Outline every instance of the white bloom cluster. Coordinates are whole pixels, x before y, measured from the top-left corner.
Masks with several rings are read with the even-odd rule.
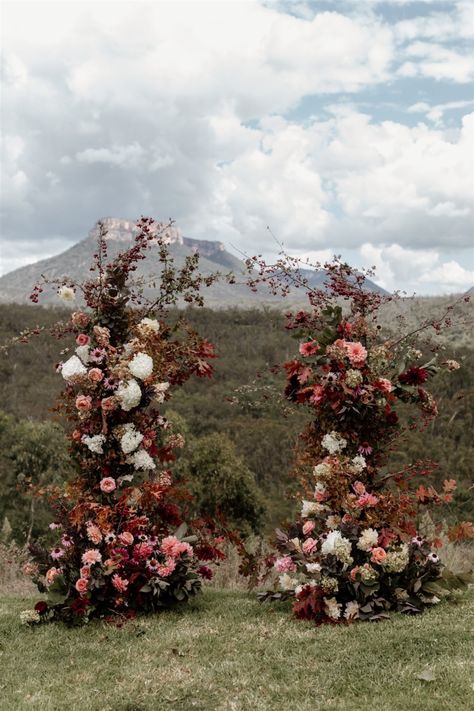
[[[358,540],[357,545],[358,549],[366,552],[370,551],[373,547],[377,546],[378,540],[378,531],[372,528],[366,528],[361,534]]]
[[[409,560],[409,549],[407,544],[403,544],[401,547],[395,550],[388,552],[385,561],[382,563],[385,570],[396,573],[404,570],[408,564]]]
[[[144,380],[150,376],[153,370],[153,361],[151,357],[147,354],[142,352],[137,352],[134,356],[130,362],[128,367],[133,376],[142,380]]]
[[[73,302],[75,299],[75,294],[74,289],[65,285],[64,285],[59,288],[57,293],[60,299],[65,302]]]
[[[145,449],[140,449],[133,454],[127,458],[127,462],[133,465],[136,470],[151,470],[156,468],[155,463],[152,458]]]
[[[40,616],[39,612],[33,609],[34,610],[25,610],[20,613],[20,620],[21,624],[32,624],[40,622]]]
[[[73,382],[83,377],[88,372],[84,365],[76,355],[72,355],[67,361],[62,364],[61,370],[61,374],[64,379],[68,382]]]
[[[307,563],[305,567],[308,572],[312,574],[317,573],[321,571],[321,565],[318,563]]]
[[[446,361],[446,365],[448,369],[448,370],[453,371],[458,369],[461,367],[459,363],[455,360],[450,359]]]
[[[352,546],[351,541],[343,537],[339,530],[332,530],[322,544],[321,551],[323,555],[333,554],[340,561],[344,563],[349,564],[353,562],[351,555]]]
[[[136,450],[144,438],[142,434],[136,430],[133,423],[128,423],[130,424],[125,425],[126,431],[124,435],[120,438],[121,448],[126,455]]]
[[[307,518],[312,515],[320,513],[328,509],[328,507],[313,501],[303,500],[301,514],[302,518]]]
[[[84,434],[81,438],[81,442],[86,445],[91,452],[99,454],[103,454],[103,446],[107,438],[102,434],[90,436]]]
[[[332,619],[339,619],[341,615],[342,604],[338,603],[335,597],[330,598],[324,598],[325,608],[325,613]]]
[[[286,573],[280,576],[279,577],[279,584],[282,590],[286,591],[294,589],[298,582],[298,581]]]
[[[344,616],[347,620],[353,620],[359,618],[359,604],[355,601],[351,601],[346,604]]]
[[[87,344],[82,346],[78,346],[75,350],[76,355],[78,356],[83,363],[87,365],[89,363],[90,359],[90,348]]]
[[[315,478],[324,478],[330,475],[331,471],[331,469],[329,465],[325,463],[321,463],[313,467],[313,474]]]
[[[318,494],[322,496],[326,496],[327,492],[325,485],[321,482],[318,481],[315,486],[314,492],[315,496]]]
[[[170,382],[162,382],[154,385],[155,399],[160,403],[164,402],[165,397],[165,393],[166,393],[170,386]]]
[[[160,330],[160,323],[155,319],[153,319],[146,317],[139,322],[138,326],[138,330],[146,334],[147,331],[150,331],[156,333]]]
[[[137,381],[133,379],[126,382],[120,382],[116,392],[116,395],[121,404],[121,408],[125,411],[129,411],[138,405],[141,399],[142,395],[141,389]]]
[[[332,431],[331,433],[325,435],[322,440],[321,445],[331,454],[336,454],[342,451],[347,445],[347,441],[336,431]]]
[[[341,521],[341,517],[338,515],[331,515],[327,517],[326,522],[326,527],[330,529],[335,529],[340,525]]]
[[[365,458],[361,455],[356,455],[351,461],[352,469],[354,473],[361,473],[366,467],[366,462]]]
[[[362,383],[363,377],[359,370],[349,369],[346,373],[345,378],[345,382],[349,388],[355,388]]]

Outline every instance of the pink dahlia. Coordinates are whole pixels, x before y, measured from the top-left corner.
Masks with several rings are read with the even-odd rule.
[[[83,554],[81,558],[82,562],[86,565],[90,565],[101,562],[102,556],[98,549],[87,549]]]
[[[351,363],[355,367],[361,367],[365,364],[367,356],[367,351],[364,347],[360,342],[345,342],[344,345],[347,355]]]
[[[118,574],[114,574],[112,577],[112,584],[117,591],[122,593],[126,592],[129,582],[126,578],[121,578]]]
[[[176,562],[172,558],[168,558],[165,565],[159,566],[157,570],[159,577],[167,577],[172,574],[176,567]]]
[[[299,353],[304,356],[308,357],[313,355],[319,351],[320,347],[318,343],[314,340],[300,344],[299,349]]]

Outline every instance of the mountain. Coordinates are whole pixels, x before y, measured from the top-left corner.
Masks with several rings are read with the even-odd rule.
[[[265,290],[255,293],[251,292],[244,283],[244,263],[226,250],[224,244],[218,241],[198,240],[183,236],[180,229],[174,225],[166,228],[164,235],[177,266],[182,265],[186,256],[196,252],[200,253],[200,271],[205,275],[217,271],[224,273],[231,271],[235,274],[239,283],[231,286],[223,281],[215,284],[204,292],[207,306],[216,308],[234,305],[244,306],[267,305],[278,306],[281,300],[268,294]],[[0,303],[26,303],[33,287],[43,275],[50,279],[59,279],[66,276],[77,282],[81,282],[90,277],[89,267],[97,247],[98,223],[92,229],[87,237],[60,254],[20,268],[0,277]],[[107,229],[106,238],[109,258],[113,258],[118,252],[123,251],[130,245],[137,230],[134,221],[111,217],[100,220]],[[156,253],[151,247],[145,260],[139,262],[135,275],[151,281],[159,276],[161,265]],[[312,287],[322,287],[325,277],[324,273],[310,270],[303,270]],[[56,288],[51,287],[44,290],[41,300],[42,304],[57,304]],[[303,301],[303,294],[296,295],[284,301],[289,304]],[[366,283],[370,290],[383,291],[369,279]],[[145,295],[152,296],[153,287],[145,288]],[[156,222],[157,229],[161,229],[163,224]]]

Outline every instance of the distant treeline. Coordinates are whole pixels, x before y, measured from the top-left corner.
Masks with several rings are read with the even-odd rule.
[[[189,309],[186,317],[196,329],[215,344],[218,357],[214,362],[215,374],[211,380],[192,378],[166,405],[170,415],[179,420],[187,432],[193,454],[203,467],[203,447],[208,446],[208,463],[222,451],[225,458],[237,457],[239,474],[249,495],[254,491],[252,481],[256,482],[265,510],[263,516],[258,504],[252,511],[245,511],[246,504],[241,500],[232,516],[237,521],[245,519],[253,529],[269,529],[292,513],[293,503],[287,492],[291,482],[288,477],[294,445],[305,421],[305,414],[288,407],[281,397],[285,375],[274,367],[293,356],[298,346],[286,329],[283,313],[275,310],[230,308],[226,310]],[[399,467],[418,459],[427,458],[437,460],[441,466],[433,481],[454,477],[465,487],[472,479],[474,448],[472,434],[473,429],[474,363],[471,350],[452,342],[442,357],[455,357],[463,367],[454,373],[441,372],[432,390],[439,403],[440,415],[424,432],[408,432],[402,444],[393,454],[393,465]],[[57,341],[46,335],[32,337],[29,344],[16,345],[0,358],[2,398],[0,409],[17,419],[43,421],[54,417],[50,410],[63,380],[55,373],[54,364],[62,359],[61,350],[69,345],[64,339]],[[0,305],[0,343],[37,324],[50,325],[68,314],[59,310],[17,305]],[[472,496],[457,494],[451,512],[466,517],[472,514]],[[12,497],[12,482],[10,477],[8,497],[4,485],[0,481],[0,516],[7,510],[1,502]],[[219,475],[231,471],[226,463]],[[188,460],[190,471],[196,471],[196,466]],[[220,441],[210,436],[216,434],[223,436]],[[4,459],[0,463],[0,472],[6,465]],[[185,456],[179,467],[184,469]]]

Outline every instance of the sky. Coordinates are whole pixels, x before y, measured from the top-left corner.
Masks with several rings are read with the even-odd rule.
[[[173,218],[187,237],[220,240],[234,254],[276,256],[278,240],[290,254],[321,261],[339,253],[355,266],[376,266],[379,285],[428,295],[461,292],[474,285],[473,229],[474,165],[474,3],[470,0],[451,1],[371,0],[280,1],[246,0],[123,2],[112,0],[46,2],[2,2],[2,61],[1,274],[60,252],[86,236],[100,216]]]

